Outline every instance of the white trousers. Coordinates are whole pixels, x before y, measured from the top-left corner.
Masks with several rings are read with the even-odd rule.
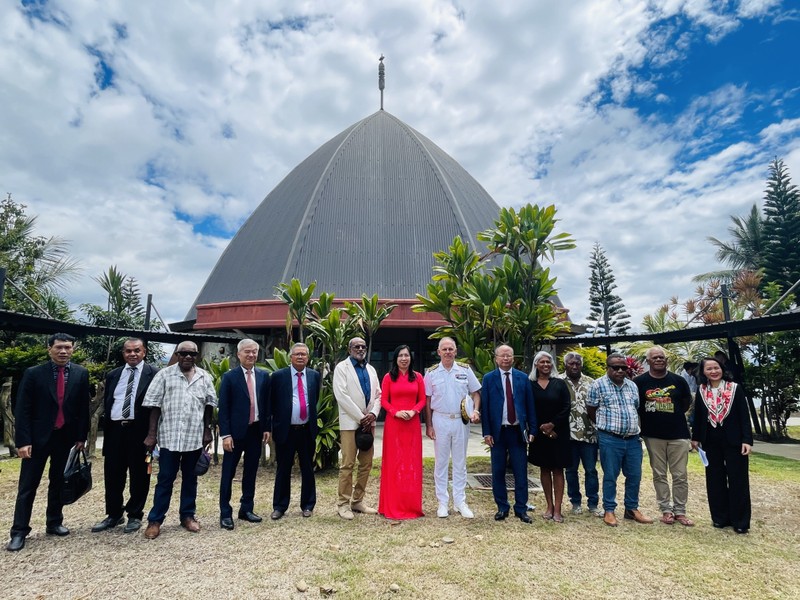
[[[453,505],[457,507],[466,502],[466,461],[469,431],[469,426],[462,423],[460,417],[452,418],[448,415],[443,415],[434,411],[432,418],[432,423],[436,436],[434,441],[435,457],[435,466],[434,475],[436,496],[440,505],[449,506],[448,479],[449,462],[452,457]]]

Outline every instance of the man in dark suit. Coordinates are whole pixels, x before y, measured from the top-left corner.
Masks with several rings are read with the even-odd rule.
[[[14,518],[7,550],[18,551],[24,547],[26,537],[31,530],[29,525],[37,489],[41,480],[47,460],[50,459],[48,497],[46,512],[46,534],[64,536],[69,535],[69,529],[63,526],[63,503],[61,497],[64,478],[63,473],[70,450],[73,445],[82,450],[88,434],[90,393],[88,370],[70,362],[74,349],[75,338],[67,334],[57,332],[48,339],[49,362],[25,370],[18,392],[15,410],[16,435],[15,442],[22,460]]]
[[[263,443],[270,441],[267,430],[270,376],[265,370],[255,368],[259,347],[253,339],[243,339],[238,343],[237,354],[241,366],[230,370],[223,375],[220,385],[218,412],[219,431],[224,450],[220,488],[220,527],[229,530],[234,530],[231,505],[232,483],[237,466],[244,452],[242,488],[238,518],[251,522],[261,522],[262,518],[254,512],[254,499],[257,470]]]
[[[123,532],[130,533],[137,531],[140,527],[149,490],[150,478],[146,461],[147,451],[143,442],[148,432],[150,409],[142,407],[142,401],[157,369],[145,362],[146,348],[142,339],[130,338],[124,343],[122,351],[126,366],[114,369],[108,373],[105,379],[104,410],[105,417],[103,447],[104,464],[105,502],[107,517],[92,527],[92,532],[99,532],[116,527],[124,521],[123,513],[127,512],[128,520]],[[130,476],[130,497],[126,505],[123,497],[128,472]]]
[[[271,379],[271,421],[269,425],[276,447],[276,470],[272,519],[279,520],[288,508],[290,500],[291,473],[295,455],[298,454],[301,473],[301,491],[300,504],[303,517],[310,517],[315,506],[316,496],[313,461],[317,434],[317,406],[320,390],[320,376],[315,370],[307,368],[309,350],[305,344],[299,343],[293,345],[290,351],[291,366],[275,371]]]
[[[481,388],[482,428],[485,443],[490,447],[493,495],[498,508],[494,520],[501,521],[507,517],[510,508],[505,480],[507,462],[511,463],[515,484],[515,496],[514,513],[522,522],[530,524],[532,520],[527,513],[528,492],[527,471],[527,443],[534,441],[531,433],[537,430],[532,388],[528,377],[523,372],[513,368],[514,352],[509,345],[499,345],[495,351],[495,362],[499,368],[484,375]]]

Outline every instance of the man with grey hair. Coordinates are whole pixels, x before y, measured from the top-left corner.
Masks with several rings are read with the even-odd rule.
[[[376,371],[366,360],[366,342],[360,337],[353,337],[348,344],[349,357],[338,363],[334,369],[333,389],[339,410],[339,419],[342,456],[339,475],[337,510],[340,517],[349,520],[354,519],[354,512],[366,514],[377,514],[377,510],[365,503],[364,497],[374,454],[374,443],[369,444],[369,448],[359,448],[356,444],[356,431],[361,430],[374,434],[376,420],[381,408],[381,390]],[[353,483],[353,470],[357,460],[358,467],[355,485]]]
[[[153,502],[144,536],[148,539],[157,538],[169,507],[175,480],[180,470],[181,484],[179,513],[181,526],[191,533],[200,532],[200,526],[196,518],[197,475],[195,469],[203,448],[212,442],[211,419],[217,399],[211,374],[195,365],[199,353],[195,342],[184,341],[177,346],[174,355],[178,362],[159,371],[152,380],[142,405],[151,408],[148,436],[144,440],[145,447],[151,452],[158,443],[160,447],[158,476]]]
[[[466,459],[470,424],[462,422],[462,400],[472,400],[472,410],[467,409],[468,420],[476,424],[480,419],[481,385],[469,367],[460,365],[455,362],[457,350],[455,340],[445,336],[439,342],[437,352],[442,362],[427,370],[424,379],[427,402],[425,415],[426,435],[434,441],[435,459],[434,481],[438,503],[437,516],[445,519],[449,514],[448,470],[450,461],[452,457],[453,503],[455,510],[465,518],[475,518],[466,501]]]
[[[687,463],[691,445],[689,431],[685,415],[691,403],[691,392],[684,378],[668,370],[666,351],[662,346],[653,346],[645,352],[650,371],[633,379],[639,391],[639,414],[642,434],[648,453],[658,505],[662,515],[661,522],[670,525],[676,521],[685,526],[695,525],[686,515],[686,506],[688,498],[688,480]],[[672,480],[672,491],[669,484],[668,472]]]
[[[269,416],[270,376],[265,369],[254,368],[259,352],[259,344],[251,339],[241,339],[237,346],[237,357],[240,364],[223,375],[220,383],[218,416],[219,432],[224,451],[220,484],[220,527],[227,530],[234,530],[234,524],[231,504],[232,486],[235,471],[244,452],[244,461],[242,473],[242,494],[239,505],[238,518],[251,523],[261,522],[262,518],[254,512],[254,499],[257,470],[263,444],[269,441],[267,426]]]
[[[606,358],[607,374],[593,382],[586,401],[589,417],[597,425],[600,459],[603,470],[603,495],[604,523],[615,528],[618,524],[615,514],[616,504],[616,483],[621,471],[625,475],[624,517],[638,523],[652,524],[653,520],[642,514],[639,509],[639,493],[643,453],[640,438],[640,429],[638,412],[639,396],[637,386],[626,377],[628,367],[625,355],[613,353]]]
[[[584,472],[586,498],[588,511],[595,516],[602,517],[604,512],[599,506],[599,483],[597,470],[598,450],[597,434],[594,424],[589,417],[586,405],[587,396],[594,379],[582,373],[583,358],[578,352],[569,352],[563,357],[565,373],[560,376],[566,383],[571,395],[570,426],[570,442],[571,462],[565,471],[567,491],[572,507],[572,514],[577,515],[582,513],[582,498],[577,468],[582,464]]]

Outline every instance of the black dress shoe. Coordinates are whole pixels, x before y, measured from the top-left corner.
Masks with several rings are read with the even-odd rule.
[[[7,545],[6,550],[13,552],[19,551],[24,548],[25,542],[25,535],[13,535]]]
[[[54,535],[62,537],[70,534],[70,530],[68,528],[62,525],[55,526],[46,528],[46,533],[50,535]]]
[[[515,516],[519,519],[524,523],[529,524],[531,524],[533,521],[530,516],[529,517],[527,513],[515,513]]]
[[[91,528],[91,532],[101,532],[115,527],[125,522],[124,521],[124,517],[117,518],[109,516],[97,523]]]
[[[729,524],[713,522],[713,527],[718,529],[722,529],[729,526]]]
[[[312,509],[303,509],[302,511],[302,515],[304,518],[308,518],[311,517],[313,512]]]
[[[507,511],[498,511],[494,516],[494,520],[496,521],[500,521],[505,520],[508,516],[509,512]]]
[[[269,517],[273,520],[277,520],[281,519],[284,514],[284,512],[276,509],[271,513],[271,517]]]
[[[240,511],[237,518],[253,523],[258,523],[264,520],[260,516],[256,514],[251,511],[246,511],[242,512]]]
[[[129,517],[126,525],[123,530],[124,533],[132,533],[139,530],[142,525],[141,519],[131,518]]]
[[[220,527],[227,530],[233,530],[235,525],[233,520],[232,517],[224,517],[220,518]]]
[[[734,532],[738,534],[747,534],[749,530],[746,528],[738,528],[734,527]]]

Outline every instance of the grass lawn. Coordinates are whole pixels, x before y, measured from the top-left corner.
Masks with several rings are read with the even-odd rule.
[[[746,536],[712,528],[707,507],[702,467],[696,454],[690,456],[690,516],[698,523],[694,528],[657,523],[647,526],[623,520],[618,528],[608,528],[597,517],[567,515],[564,525],[542,520],[543,498],[535,497],[534,525],[526,525],[513,518],[498,524],[492,519],[496,509],[490,492],[468,490],[468,501],[477,518],[436,518],[431,459],[425,460],[424,519],[398,523],[376,516],[357,515],[350,523],[338,518],[335,507],[337,472],[318,473],[318,503],[312,519],[303,519],[298,509],[299,477],[293,482],[293,505],[282,521],[270,522],[273,471],[261,469],[257,486],[256,511],[267,519],[258,525],[237,521],[233,533],[218,527],[218,487],[220,467],[215,465],[200,481],[197,515],[204,529],[198,535],[186,532],[177,524],[177,490],[160,538],[146,541],[141,534],[124,535],[121,529],[92,535],[90,525],[104,517],[102,458],[94,461],[95,488],[76,504],[65,508],[65,523],[73,532],[63,540],[44,535],[44,484],[34,508],[33,531],[24,550],[13,554],[0,550],[0,593],[3,598],[67,599],[126,598],[136,599],[319,598],[329,589],[333,598],[549,598],[800,598],[800,518],[800,462],[758,455],[751,461],[752,529]],[[0,521],[6,529],[11,525],[20,459],[0,461]],[[649,465],[645,458],[640,506],[648,516],[657,516]],[[379,468],[373,469],[366,500],[377,506]],[[488,458],[470,458],[469,472],[490,472]],[[309,587],[305,594],[297,591],[296,584],[303,579]],[[621,479],[617,501],[622,499]]]

